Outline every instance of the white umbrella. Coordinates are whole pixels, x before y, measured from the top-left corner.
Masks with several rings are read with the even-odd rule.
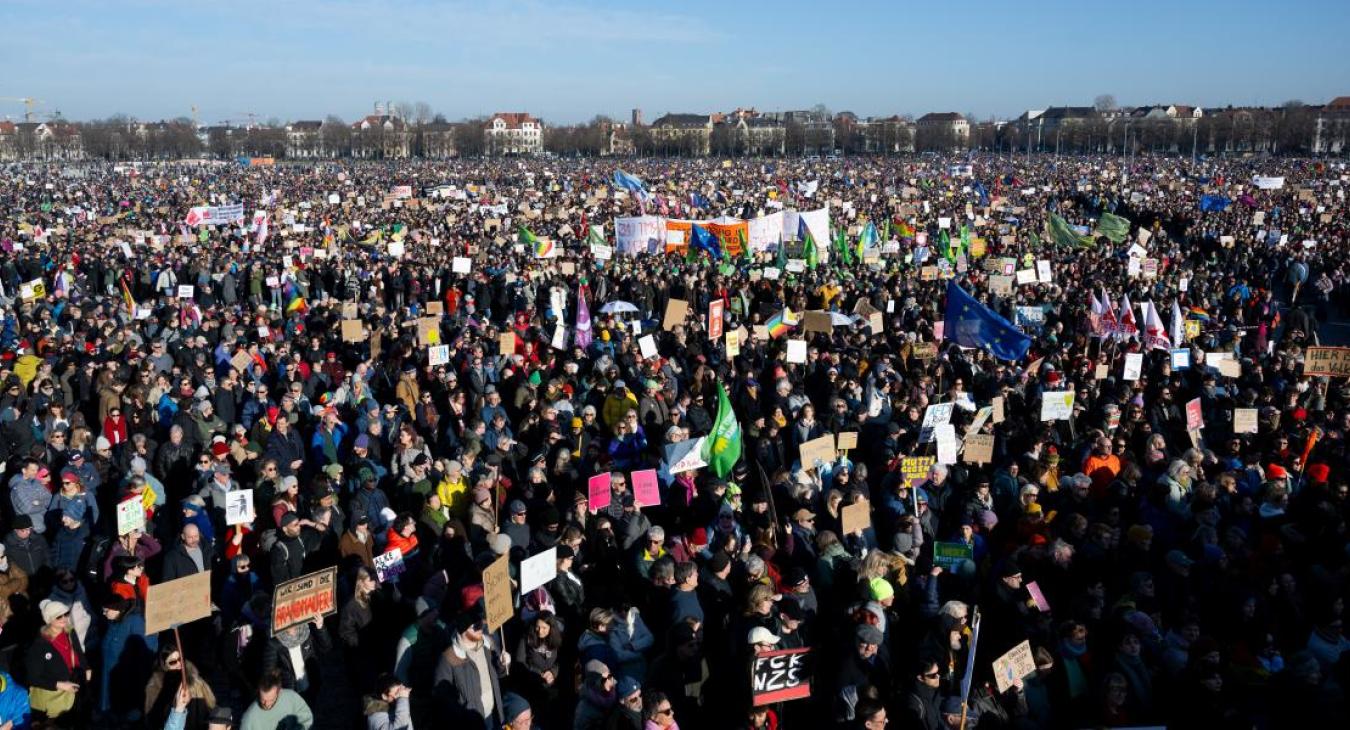
[[[609,314],[618,313],[639,312],[638,308],[634,305],[625,301],[617,300],[605,304],[599,312]]]

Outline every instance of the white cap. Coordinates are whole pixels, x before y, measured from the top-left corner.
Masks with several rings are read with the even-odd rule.
[[[747,643],[752,645],[757,644],[765,644],[774,645],[780,642],[780,638],[764,627],[755,627],[748,632]]]

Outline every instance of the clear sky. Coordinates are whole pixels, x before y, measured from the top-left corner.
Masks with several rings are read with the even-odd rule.
[[[947,111],[1004,116],[1050,105],[1090,105],[1097,94],[1111,93],[1123,104],[1278,104],[1293,98],[1316,104],[1350,92],[1350,0],[1129,0],[1105,3],[1086,0],[923,2],[863,0],[856,2],[689,0],[675,4],[608,0],[0,0],[0,96],[44,99],[42,115],[59,109],[68,119],[87,119],[121,113],[148,120],[189,115],[194,103],[204,123],[243,119],[245,112],[288,120],[338,115],[349,121],[371,111],[375,100],[424,101],[451,119],[521,109],[556,123],[583,121],[601,113],[625,119],[634,106],[643,109],[648,121],[667,111],[704,112],[752,106],[762,110],[805,108],[818,103],[863,115]],[[0,101],[0,117],[20,118],[23,106]]]

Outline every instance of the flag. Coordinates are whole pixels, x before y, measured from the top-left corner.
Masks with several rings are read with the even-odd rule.
[[[960,247],[957,255],[963,254],[969,257],[970,253],[970,235],[968,226],[963,223],[960,233]]]
[[[1171,305],[1171,333],[1172,341],[1179,347],[1185,342],[1184,333],[1184,319],[1183,314],[1175,298]]]
[[[785,308],[771,317],[766,323],[766,328],[771,338],[777,338],[786,334],[795,326],[795,320],[789,308]]]
[[[556,255],[553,244],[551,240],[537,237],[528,227],[521,225],[518,231],[518,242],[527,246],[533,249],[536,258],[548,258]]]
[[[260,247],[265,243],[269,233],[269,218],[267,213],[255,213],[255,221],[257,232],[256,241],[256,245]]]
[[[627,173],[622,170],[616,170],[613,177],[613,182],[616,187],[627,190],[632,193],[640,199],[644,199],[648,197],[649,193],[640,179]]]
[[[700,224],[693,224],[691,228],[689,248],[691,254],[698,250],[706,251],[714,261],[719,261],[723,258],[719,239]]]
[[[1114,243],[1119,244],[1129,237],[1130,221],[1123,217],[1115,215],[1109,212],[1103,212],[1099,221],[1097,231]]]
[[[990,202],[990,198],[987,190],[981,182],[976,181],[973,186],[974,191],[979,195],[980,203],[981,206],[988,206]]]
[[[941,229],[939,236],[939,251],[950,263],[955,263],[955,255],[951,249],[950,237],[947,229]]]
[[[589,226],[589,230],[585,237],[585,242],[589,245],[608,245],[602,230],[603,224],[596,224]]]
[[[804,242],[804,255],[807,268],[815,270],[819,263],[819,258],[815,240],[806,224],[804,218],[799,218],[799,236]]]
[[[1232,201],[1228,198],[1224,196],[1211,194],[1202,196],[1199,204],[1200,210],[1206,212],[1210,211],[1221,212],[1225,211]]]
[[[905,221],[901,221],[898,225],[897,229],[898,237],[902,239],[913,239],[915,236],[915,229]]]
[[[964,347],[983,348],[1000,359],[1016,361],[1024,358],[1031,344],[1031,338],[1017,329],[1003,317],[974,299],[951,279],[948,283],[944,338],[949,339]]]
[[[1138,332],[1137,321],[1135,317],[1127,294],[1122,294],[1122,298],[1118,311],[1118,328],[1117,335],[1123,339],[1135,336]]]
[[[747,237],[746,228],[740,226],[737,230],[737,234],[740,251],[740,257],[744,258],[748,258],[750,255]]]
[[[125,279],[121,279],[120,282],[122,296],[130,317],[134,317],[136,312],[137,303],[134,299]]]
[[[853,263],[853,249],[848,245],[845,231],[841,228],[836,230],[834,245],[835,253],[840,257],[841,261],[844,266],[851,266]]]
[[[575,328],[574,344],[582,349],[589,347],[593,339],[591,318],[584,293],[586,287],[582,287],[577,296],[577,312]]]
[[[1089,318],[1091,326],[1091,330],[1095,336],[1101,336],[1105,334],[1105,329],[1104,316],[1107,311],[1107,307],[1098,298],[1095,293],[1090,291],[1090,311]]]
[[[874,224],[869,221],[864,227],[858,241],[856,251],[857,255],[860,259],[864,256],[867,249],[879,246],[879,238],[877,230]]]
[[[1152,302],[1145,302],[1140,305],[1144,313],[1144,321],[1145,345],[1152,349],[1171,350],[1172,346],[1163,321],[1155,306]]]
[[[1053,241],[1058,245],[1068,247],[1092,247],[1094,243],[1090,236],[1080,236],[1065,219],[1058,215],[1051,213],[1049,221],[1050,233]]]
[[[736,462],[740,459],[742,452],[742,432],[724,387],[719,382],[718,386],[719,394],[717,415],[708,438],[704,439],[702,458],[718,478],[724,478],[731,473]]]
[[[579,237],[584,240],[588,240],[590,228],[586,212],[584,209],[581,214],[581,219],[579,233]]]

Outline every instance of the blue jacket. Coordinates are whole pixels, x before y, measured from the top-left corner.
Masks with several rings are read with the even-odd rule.
[[[20,685],[7,673],[0,671],[0,725],[12,721],[14,730],[27,730],[30,726],[30,718],[31,710],[28,690]]]

